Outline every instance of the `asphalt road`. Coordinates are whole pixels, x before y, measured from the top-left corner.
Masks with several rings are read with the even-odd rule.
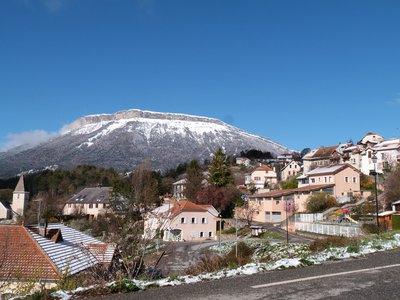
[[[155,288],[134,293],[105,296],[101,299],[121,300],[126,299],[210,299],[244,299],[248,300],[259,299],[368,299],[399,299],[400,257],[400,250],[373,254],[363,258],[330,262],[320,265],[303,268],[269,272],[248,276],[244,276],[172,287]]]

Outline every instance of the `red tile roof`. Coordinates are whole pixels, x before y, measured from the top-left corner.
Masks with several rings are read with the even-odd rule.
[[[252,172],[257,171],[264,171],[268,172],[269,171],[274,171],[267,165],[262,165],[258,167]]]
[[[53,280],[60,279],[61,276],[57,269],[45,254],[39,246],[23,226],[11,225],[2,225],[0,228],[0,279],[14,279],[18,278],[29,279],[39,279]]]
[[[212,206],[210,205],[199,205],[192,202],[188,200],[183,200],[179,201],[174,201],[170,204],[172,204],[172,208],[171,210],[173,214],[177,214],[184,211],[208,211],[208,208]]]
[[[293,189],[279,190],[275,190],[265,193],[255,194],[248,197],[250,198],[279,197],[293,194],[297,192],[304,192],[317,191],[322,189],[329,188],[334,186],[334,184],[322,184],[320,185],[309,185],[298,188]]]

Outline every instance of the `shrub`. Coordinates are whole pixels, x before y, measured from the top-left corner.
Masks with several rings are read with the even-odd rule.
[[[221,231],[222,234],[234,234],[236,233],[236,229],[235,227],[231,227],[227,229]]]
[[[347,247],[347,252],[350,253],[359,253],[360,251],[360,245],[357,243],[355,243]]]
[[[313,242],[310,246],[310,250],[314,252],[322,251],[333,247],[343,247],[351,245],[354,241],[355,240],[342,236],[331,236],[322,239],[318,239]]]
[[[379,233],[379,230],[376,224],[372,224],[364,223],[362,226],[362,231],[367,234],[375,234]]]
[[[251,261],[251,257],[253,253],[253,249],[252,249],[244,242],[239,242],[237,245],[237,258],[236,255],[236,245],[233,245],[233,246],[230,252],[226,254],[224,258],[226,262],[226,265],[233,262],[238,266],[246,264],[250,262]]]
[[[123,279],[115,282],[110,286],[111,293],[119,293],[121,292],[124,293],[132,292],[140,290],[132,281],[126,278]]]
[[[323,193],[316,193],[308,197],[308,198],[306,202],[306,208],[308,212],[313,213],[318,213],[323,211],[331,207],[337,206],[338,204],[336,200],[333,196]]]

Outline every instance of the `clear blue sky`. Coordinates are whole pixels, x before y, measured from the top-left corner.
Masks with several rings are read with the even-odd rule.
[[[247,131],[270,138],[292,149],[332,145],[352,139],[357,142],[367,131],[374,131],[388,138],[400,136],[400,1],[396,0],[251,0],[209,0],[6,0],[0,2],[0,97],[1,101],[0,136],[0,148],[29,139],[56,133],[66,124],[88,114],[109,113],[132,108],[199,115],[217,118]]]

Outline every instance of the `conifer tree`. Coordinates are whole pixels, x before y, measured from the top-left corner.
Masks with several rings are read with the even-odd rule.
[[[218,148],[213,157],[209,167],[209,183],[213,185],[218,187],[222,187],[227,185],[233,183],[233,180],[230,169],[228,165],[226,156],[222,149]]]

